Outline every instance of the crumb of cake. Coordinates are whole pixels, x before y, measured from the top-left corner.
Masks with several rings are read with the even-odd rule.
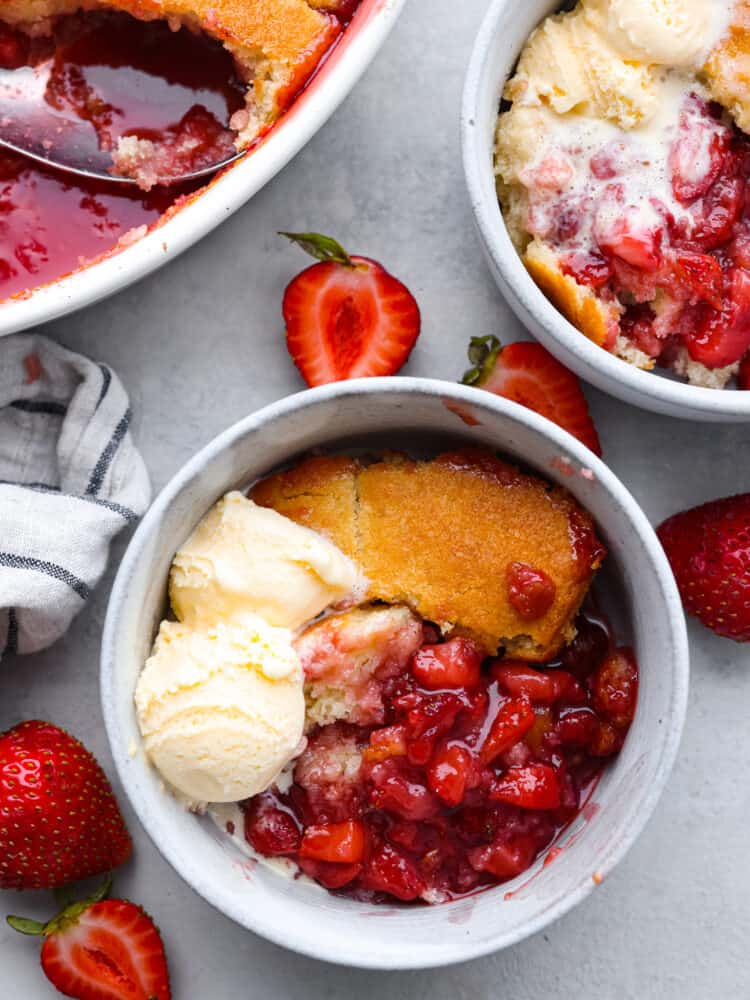
[[[712,53],[703,71],[711,98],[726,108],[743,131],[750,132],[750,76],[747,71],[750,60],[750,0],[737,0],[734,9],[734,18],[729,30]]]
[[[655,364],[655,359],[635,346],[633,343],[621,334],[618,334],[615,344],[614,351],[616,356],[636,367],[645,370],[650,370],[654,368]]]
[[[403,671],[412,655],[423,642],[423,628],[421,622],[406,606],[376,607],[360,608],[325,618],[307,628],[294,644],[305,676],[306,728],[342,720],[364,725],[383,724],[382,681]]]
[[[685,348],[679,348],[673,363],[674,372],[686,378],[689,384],[706,388],[721,389],[725,387],[737,373],[739,369],[739,363],[721,368],[713,369],[708,368],[699,362],[692,359]]]

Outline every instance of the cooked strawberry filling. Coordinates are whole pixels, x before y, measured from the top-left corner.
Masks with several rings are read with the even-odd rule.
[[[288,857],[321,885],[363,899],[437,902],[511,879],[523,872],[576,814],[605,761],[621,748],[636,708],[638,672],[631,650],[615,647],[599,616],[580,614],[576,638],[558,660],[538,670],[520,661],[486,659],[471,641],[458,637],[435,642],[435,628],[426,625],[422,643],[394,673],[393,660],[379,681],[382,724],[364,726],[345,720],[314,728],[294,768],[292,785],[284,792],[275,787],[245,803],[245,838],[260,855]]]
[[[31,37],[3,22],[0,8],[0,70],[20,70],[24,92],[43,92],[46,108],[61,119],[90,122],[92,141],[115,154],[116,171],[137,178],[143,190],[62,174],[19,156],[0,153],[0,199],[4,208],[0,239],[0,300],[20,295],[69,273],[144,235],[167,212],[200,187],[200,180],[175,187],[170,179],[224,160],[236,151],[229,119],[242,112],[247,83],[240,80],[232,55],[218,42],[186,28],[174,32],[164,20],[138,20],[124,13],[92,11],[56,19],[53,35]],[[316,69],[321,53],[279,98],[282,108],[289,107]],[[342,0],[332,14],[344,28],[353,16],[360,0]],[[28,105],[22,120],[30,118],[33,107]]]
[[[620,332],[638,351],[668,366],[685,350],[690,360],[713,370],[736,366],[750,350],[750,200],[747,182],[750,171],[750,138],[722,117],[721,109],[691,94],[684,101],[669,147],[666,166],[672,191],[668,204],[656,193],[633,192],[634,180],[644,168],[638,150],[619,140],[591,155],[583,169],[588,171],[587,181],[571,185],[562,168],[580,160],[580,148],[551,153],[536,168],[529,203],[529,231],[544,238],[560,254],[563,271],[597,292],[602,300],[621,304]]]

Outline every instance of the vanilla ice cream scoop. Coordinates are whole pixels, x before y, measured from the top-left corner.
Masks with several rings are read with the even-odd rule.
[[[152,653],[139,677],[135,697],[138,719],[147,754],[166,782],[193,802],[230,802],[248,798],[268,788],[295,753],[303,733],[305,709],[302,672],[289,629],[276,628],[252,616],[247,616],[240,625],[220,624],[198,631],[178,622],[162,621]]]
[[[574,12],[549,17],[532,33],[521,55],[516,73],[506,86],[505,95],[507,99],[522,104],[547,106],[559,115],[577,112],[608,120],[625,129],[633,128],[652,117],[657,107],[657,89],[656,82],[648,65],[627,59],[614,47],[607,35],[600,32],[581,9]]]
[[[248,612],[259,615],[273,625],[296,629],[353,590],[358,580],[357,568],[338,548],[321,535],[294,522],[273,510],[259,506],[237,491],[229,493],[215,504],[175,556],[170,575],[169,592],[173,610],[180,620],[194,627],[203,627],[220,621],[225,623],[240,622]]]
[[[626,59],[635,59],[645,63],[674,67],[698,67],[715,37],[714,23],[722,5],[721,0],[583,0],[587,18]]]

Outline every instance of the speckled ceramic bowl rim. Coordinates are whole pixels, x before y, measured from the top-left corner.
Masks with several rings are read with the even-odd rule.
[[[218,177],[193,201],[182,207],[169,219],[126,248],[69,275],[33,291],[27,297],[0,301],[0,336],[29,328],[94,303],[131,284],[174,258],[230,216],[279,172],[322,126],[349,93],[383,44],[407,0],[362,0],[361,6],[340,42],[318,72],[312,85],[300,95],[288,112],[259,147]]]
[[[492,0],[481,26],[474,46],[465,81],[461,119],[463,163],[471,204],[482,243],[500,290],[518,316],[552,353],[602,390],[637,405],[671,415],[710,421],[750,421],[750,392],[715,390],[690,385],[638,369],[597,346],[578,331],[548,300],[528,274],[511,242],[497,201],[491,155],[481,117],[486,110],[487,89],[494,77],[493,59],[505,23],[518,9],[517,0]],[[537,23],[550,11],[550,0],[531,0],[530,6],[538,12]],[[496,108],[500,99],[501,80],[494,98]]]
[[[372,968],[414,968],[433,967],[470,959],[519,942],[567,912],[589,894],[595,883],[589,878],[545,911],[484,943],[467,939],[426,962],[419,954],[396,964],[379,955],[367,960],[348,954],[347,941],[341,940],[335,947],[321,948],[312,929],[300,929],[291,918],[282,935],[264,926],[263,915],[239,904],[236,893],[226,892],[202,877],[199,863],[185,862],[174,842],[171,827],[149,813],[133,793],[135,781],[129,768],[122,704],[118,703],[116,670],[118,661],[119,613],[134,572],[164,516],[176,499],[200,483],[206,467],[238,442],[291,411],[313,410],[324,401],[377,394],[385,400],[396,394],[428,395],[447,403],[472,407],[474,412],[491,411],[543,437],[579,468],[590,469],[611,503],[622,510],[642,543],[644,573],[653,574],[663,605],[653,610],[665,622],[671,654],[663,668],[671,673],[669,709],[659,729],[661,756],[654,766],[654,776],[648,787],[638,791],[639,811],[607,852],[602,872],[608,874],[635,841],[651,815],[670,774],[678,748],[687,705],[689,662],[685,619],[671,571],[653,529],[633,497],[609,468],[569,434],[531,411],[476,389],[436,380],[403,377],[387,379],[362,379],[315,388],[280,400],[243,419],[212,440],[183,467],[162,490],[143,519],[124,556],[113,585],[103,634],[101,668],[101,697],[106,728],[117,771],[139,819],[162,855],[197,893],[230,918],[261,935],[304,954],[334,962]],[[287,452],[290,457],[296,452],[292,441]]]

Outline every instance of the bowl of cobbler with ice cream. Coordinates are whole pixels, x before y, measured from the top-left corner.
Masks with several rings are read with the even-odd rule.
[[[573,439],[532,412],[474,389],[424,379],[365,379],[311,390],[269,407],[226,432],[188,464],[157,500],[130,544],[113,589],[103,643],[102,696],[109,738],[126,791],[156,845],[195,889],[242,925],[310,955],[363,966],[401,968],[437,965],[478,955],[517,941],[562,913],[603,880],[646,822],[671,767],[684,715],[687,665],[683,616],[665,559],[639,507],[604,465]]]
[[[743,0],[584,0],[574,4],[531,3],[518,13],[514,4],[495,0],[480,31],[466,83],[463,123],[465,167],[478,225],[492,269],[513,307],[552,351],[591,382],[629,401],[677,416],[724,420],[750,419],[750,137],[750,95],[745,68],[750,52],[750,6]]]

